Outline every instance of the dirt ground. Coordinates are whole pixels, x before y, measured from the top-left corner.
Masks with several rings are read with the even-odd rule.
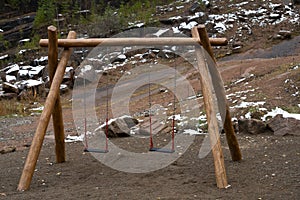
[[[241,162],[232,162],[224,134],[221,136],[227,176],[230,187],[226,189],[218,189],[216,185],[213,161],[211,153],[203,159],[198,159],[198,152],[204,136],[199,135],[183,156],[167,167],[157,171],[143,174],[132,174],[114,170],[101,163],[88,153],[83,153],[83,144],[79,142],[66,144],[67,162],[59,164],[55,163],[55,155],[52,122],[50,123],[29,191],[21,192],[16,191],[22,170],[39,117],[1,118],[1,138],[0,147],[9,146],[16,147],[16,151],[0,155],[1,164],[0,173],[1,184],[0,189],[0,199],[300,199],[300,137],[290,135],[282,137],[269,134],[249,135],[237,134],[243,158]],[[299,104],[299,97],[292,97],[283,82],[288,78],[293,80],[299,88],[299,69],[289,70],[293,63],[300,63],[300,56],[291,56],[282,58],[237,60],[223,61],[218,63],[228,93],[245,89],[250,87],[259,88],[249,97],[248,101],[258,101],[262,98],[267,100],[266,108],[283,107],[287,108],[290,106]],[[65,121],[65,134],[77,134],[72,119],[71,106],[64,106],[63,112]],[[255,77],[248,80],[248,85],[236,85],[231,83],[243,77],[248,77],[247,74],[255,74]],[[240,115],[234,109],[232,113],[233,117]],[[71,98],[67,94],[64,98]]]

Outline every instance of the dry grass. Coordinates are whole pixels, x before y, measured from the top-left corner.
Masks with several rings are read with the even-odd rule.
[[[5,116],[20,115],[26,115],[25,108],[25,104],[22,102],[21,102],[14,100],[0,100],[0,115],[1,117]]]

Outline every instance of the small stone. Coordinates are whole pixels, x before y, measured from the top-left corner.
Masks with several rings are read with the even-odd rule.
[[[16,147],[9,146],[7,147],[2,148],[4,149],[0,149],[0,153],[3,154],[14,152],[16,151]]]

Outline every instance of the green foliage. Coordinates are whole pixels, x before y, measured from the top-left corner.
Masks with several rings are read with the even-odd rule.
[[[146,1],[136,1],[135,3],[121,4],[119,11],[120,18],[121,18],[123,23],[121,24],[124,24],[124,22],[131,22],[140,21],[145,23],[149,23],[151,20],[151,16],[155,11],[155,5],[148,0],[144,0]]]
[[[20,14],[25,13],[32,12],[36,10],[36,8],[37,0],[2,0],[0,1],[4,1],[2,5],[0,2],[0,5],[6,6],[0,9],[10,8],[12,11],[16,11],[20,13]],[[2,11],[6,11],[8,10],[4,10]]]
[[[9,41],[5,40],[3,34],[0,34],[0,43],[2,43],[4,48],[7,49],[11,46],[10,45]]]
[[[50,25],[52,22],[54,18],[55,20],[56,6],[54,0],[40,0],[39,3],[39,5],[34,22],[34,27],[35,29],[39,29],[41,26]]]
[[[36,33],[31,39],[32,40],[23,44],[25,45],[22,45],[22,48],[25,49],[33,49],[39,46],[39,42],[40,38]]]

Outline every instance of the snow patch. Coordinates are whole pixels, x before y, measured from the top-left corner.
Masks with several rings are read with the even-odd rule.
[[[183,132],[183,134],[194,135],[204,135],[207,133],[202,133],[192,129],[185,129]]]
[[[233,108],[246,108],[252,106],[256,106],[263,105],[267,102],[263,101],[255,102],[246,102],[242,101],[239,105],[234,106]]]
[[[159,37],[168,31],[170,30],[168,29],[161,29],[152,35],[155,35],[153,36]]]
[[[280,114],[283,115],[284,118],[294,118],[298,120],[300,120],[300,114],[290,113],[278,107],[276,107],[276,108],[264,115],[261,119],[264,121],[266,121],[267,116],[268,117],[270,117],[274,118],[275,116]]]
[[[79,141],[82,142],[84,138],[84,134],[79,135],[81,136],[73,136],[69,135],[65,138],[65,142],[68,143],[75,142]]]

